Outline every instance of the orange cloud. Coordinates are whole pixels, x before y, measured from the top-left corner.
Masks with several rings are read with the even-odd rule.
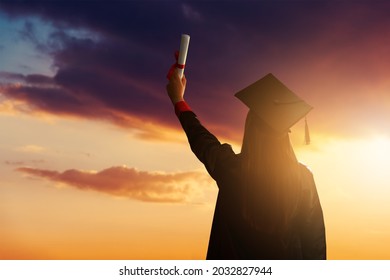
[[[92,190],[101,192],[118,197],[123,197],[146,202],[168,202],[175,203],[188,202],[192,201],[199,192],[199,185],[205,185],[210,179],[202,173],[198,171],[170,173],[140,171],[134,168],[130,168],[123,166],[114,166],[98,172],[85,171],[72,169],[61,172],[49,170],[24,167],[15,169],[20,172],[49,180],[55,182],[63,183],[81,190]]]
[[[27,145],[19,147],[18,147],[14,150],[27,153],[39,153],[44,151],[45,149],[46,148],[36,145]]]

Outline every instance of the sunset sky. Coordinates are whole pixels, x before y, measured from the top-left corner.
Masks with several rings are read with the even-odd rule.
[[[179,48],[181,33],[188,33],[191,37],[186,69],[187,87],[185,98],[205,126],[223,142],[230,143],[239,154],[247,108],[233,96],[236,92],[271,72],[315,108],[307,115],[312,145],[304,146],[304,121],[299,122],[292,128],[291,137],[298,159],[312,169],[324,212],[329,259],[390,259],[390,22],[389,1],[59,1],[0,1],[0,259],[205,259],[218,188],[190,150],[165,90],[167,72],[174,60],[174,51]]]

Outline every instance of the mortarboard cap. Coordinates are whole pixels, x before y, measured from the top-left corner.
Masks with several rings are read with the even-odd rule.
[[[273,129],[278,132],[285,132],[308,113],[313,108],[301,99],[270,73],[265,76],[256,82],[243,89],[234,95],[240,100],[261,119]]]

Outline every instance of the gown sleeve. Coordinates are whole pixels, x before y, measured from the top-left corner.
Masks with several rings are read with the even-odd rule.
[[[192,111],[184,111],[179,114],[179,120],[185,132],[192,151],[196,156],[204,165],[211,177],[217,181],[222,178],[224,173],[230,164],[233,163],[236,155],[229,144],[221,144],[218,139],[203,126]]]

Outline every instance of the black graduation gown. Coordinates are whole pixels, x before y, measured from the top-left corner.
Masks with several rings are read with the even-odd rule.
[[[188,139],[191,149],[197,157],[205,166],[208,172],[217,183],[219,190],[211,231],[207,255],[207,259],[326,259],[326,244],[323,214],[313,177],[311,173],[304,165],[300,165],[301,169],[301,194],[293,225],[287,237],[282,240],[275,236],[254,230],[244,222],[238,209],[241,202],[239,189],[242,179],[240,175],[240,155],[234,153],[230,145],[220,143],[216,137],[203,127],[193,112],[187,111],[180,114],[179,119]]]

